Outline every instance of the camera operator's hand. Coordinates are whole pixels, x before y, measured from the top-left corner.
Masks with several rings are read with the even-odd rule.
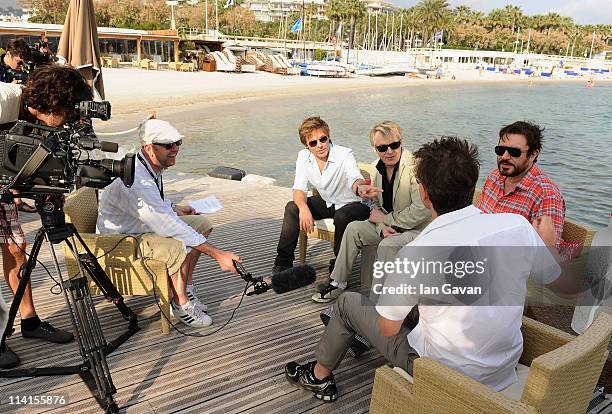
[[[190,206],[176,205],[175,204],[174,209],[178,216],[195,215],[197,214],[196,210],[192,207]]]
[[[10,83],[17,84],[21,84],[22,82],[22,80],[16,79],[15,79]]]

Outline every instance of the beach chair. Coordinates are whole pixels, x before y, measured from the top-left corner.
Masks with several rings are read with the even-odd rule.
[[[328,219],[316,220],[313,231],[308,233],[301,230],[298,238],[299,250],[298,258],[300,265],[305,263],[308,238],[315,238],[328,241],[333,248],[335,237],[335,230],[332,218]],[[361,163],[358,165],[364,178],[371,178],[374,174],[371,165]],[[318,193],[315,188],[313,191],[313,196]]]
[[[168,68],[169,70],[173,70],[177,71],[180,69],[181,65],[181,63],[179,62],[170,61],[169,63],[168,61]]]
[[[602,313],[582,335],[576,337],[523,316],[522,332],[524,341],[522,354],[517,369],[519,381],[500,392],[494,390],[430,358],[424,357],[415,359],[412,377],[399,368],[381,367],[376,370],[369,411],[373,414],[417,413],[452,413],[456,414],[491,413],[531,413],[535,414],[578,413],[586,412],[604,363],[608,355],[608,345],[612,336],[612,316]]]
[[[217,71],[234,72],[236,71],[236,65],[231,64],[227,59],[223,53],[215,51],[206,56],[208,56],[215,61]]]
[[[66,197],[64,207],[67,222],[71,222],[79,232],[87,246],[98,259],[99,263],[118,290],[123,295],[143,295],[156,297],[161,311],[161,328],[163,334],[167,334],[171,331],[168,319],[170,315],[170,289],[168,273],[166,263],[151,259],[137,257],[138,244],[134,239],[121,234],[108,234],[100,235],[95,233],[98,213],[98,202],[96,190],[88,187],[83,187]],[[79,273],[77,262],[64,242],[65,259],[68,275],[73,276]],[[92,293],[99,294],[99,288],[91,281],[90,286]],[[82,252],[82,246],[76,241],[78,251]]]
[[[284,64],[281,60],[279,55],[267,55],[268,63],[268,67],[272,68],[271,72],[286,75],[300,75],[300,69],[295,67],[290,67]]]
[[[255,65],[256,70],[263,71],[265,71],[265,60],[261,55],[261,53],[255,52],[250,52],[252,51],[248,52],[245,59],[247,63],[254,65]]]
[[[225,49],[223,52],[230,63],[236,65],[236,71],[239,72],[252,73],[256,71],[256,66],[247,62],[244,58],[240,57],[236,57],[229,49]]]

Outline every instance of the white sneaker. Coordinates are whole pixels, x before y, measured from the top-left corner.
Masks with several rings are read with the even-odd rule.
[[[191,300],[182,305],[177,305],[172,301],[171,308],[171,314],[179,319],[180,321],[189,326],[196,327],[206,327],[212,325],[213,322],[211,317],[204,312],[197,308]]]
[[[208,310],[207,305],[203,303],[199,300],[195,294],[194,290],[193,285],[187,285],[186,288],[186,294],[189,300],[195,304],[196,308],[199,308],[202,312],[206,312]]]

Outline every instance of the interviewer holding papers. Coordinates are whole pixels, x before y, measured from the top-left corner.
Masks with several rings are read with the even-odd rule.
[[[143,257],[152,258],[167,263],[173,294],[171,313],[188,326],[201,327],[212,325],[212,319],[206,312],[207,308],[195,295],[192,278],[195,266],[202,252],[216,260],[222,270],[237,273],[232,261],[241,259],[233,253],[221,250],[210,244],[207,239],[213,227],[205,216],[197,214],[192,206],[175,205],[169,200],[165,198],[162,178],[163,170],[175,164],[183,136],[168,122],[156,119],[151,119],[144,122],[139,129],[139,135],[142,147],[137,156],[134,185],[128,189],[121,180],[116,180],[104,189],[100,197],[97,225],[97,232],[101,234],[109,233],[132,234],[139,239],[139,254]]]

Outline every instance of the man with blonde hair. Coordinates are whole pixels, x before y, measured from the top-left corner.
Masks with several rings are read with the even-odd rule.
[[[331,280],[311,297],[315,302],[329,302],[335,299],[346,289],[348,277],[351,273],[354,260],[364,246],[378,246],[378,255],[380,260],[391,259],[400,248],[412,241],[431,220],[431,213],[423,204],[419,195],[418,184],[414,175],[415,161],[412,154],[407,150],[402,148],[402,129],[396,122],[385,121],[374,126],[370,133],[370,142],[379,159],[373,163],[376,172],[372,183],[374,187],[383,189],[373,200],[373,207],[367,220],[353,222],[348,225],[340,246],[336,264],[330,276]]]
[[[315,219],[333,218],[335,229],[334,253],[337,254],[346,227],[351,221],[367,219],[370,208],[362,202],[362,198],[372,197],[377,191],[366,184],[361,174],[351,149],[332,143],[328,124],[318,116],[305,118],[299,129],[300,141],[305,148],[298,153],[293,191],[293,200],[286,204],[282,228],[277,249],[277,254],[272,272],[275,274],[292,267],[300,230],[307,232],[313,231]],[[317,195],[307,196],[309,184],[318,191]],[[334,267],[334,259],[331,260],[330,269]]]

